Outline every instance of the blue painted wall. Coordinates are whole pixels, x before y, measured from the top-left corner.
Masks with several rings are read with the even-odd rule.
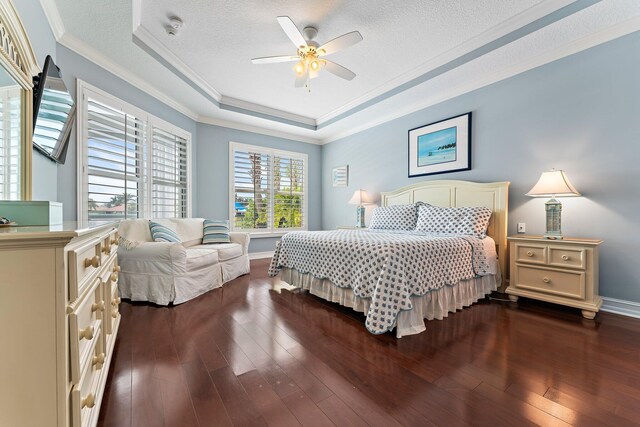
[[[553,168],[564,169],[574,185],[585,197],[563,199],[563,230],[565,235],[602,239],[600,273],[601,295],[640,302],[640,274],[635,259],[640,250],[640,105],[640,33],[634,33],[423,110],[416,112],[324,146],[322,154],[322,224],[325,229],[354,222],[355,208],[346,203],[355,189],[362,188],[379,198],[379,193],[424,180],[439,179],[457,179],[483,182],[511,180],[509,234],[515,234],[516,222],[526,222],[528,234],[543,234],[545,227],[544,200],[523,196],[536,182],[541,172]],[[473,170],[429,177],[407,178],[407,130],[463,113],[473,111]],[[332,188],[330,179],[332,167],[349,164],[350,180],[348,189]]]
[[[199,184],[196,198],[197,202],[197,210],[193,213],[199,216],[212,219],[228,219],[229,193],[228,185],[229,175],[229,141],[304,153],[308,155],[309,168],[308,175],[309,211],[308,218],[310,230],[319,230],[321,225],[321,146],[303,143],[295,141],[217,126],[199,123],[197,127],[198,141],[198,150],[195,160],[198,164],[196,180]],[[270,251],[274,249],[276,238],[253,238],[250,245],[250,252],[259,252]]]

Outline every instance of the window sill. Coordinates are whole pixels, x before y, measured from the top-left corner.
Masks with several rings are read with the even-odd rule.
[[[248,232],[250,235],[252,239],[259,238],[268,238],[281,237],[286,234],[292,231],[307,231],[305,230],[298,230],[300,229],[293,230],[274,232],[258,232],[244,231],[240,229],[238,230],[234,230],[231,232]]]

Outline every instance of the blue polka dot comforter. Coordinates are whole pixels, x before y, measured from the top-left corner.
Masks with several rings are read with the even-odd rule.
[[[486,250],[482,240],[471,236],[420,233],[412,231],[358,230],[338,230],[334,231],[297,231],[286,234],[277,245],[269,270],[269,276],[276,276],[283,267],[294,269],[301,273],[307,273],[319,279],[328,279],[338,287],[351,288],[357,297],[372,299],[366,318],[366,327],[371,333],[380,334],[391,330],[400,311],[412,309],[411,296],[419,296],[448,285],[454,285],[463,280],[494,273],[493,268],[496,255]]]

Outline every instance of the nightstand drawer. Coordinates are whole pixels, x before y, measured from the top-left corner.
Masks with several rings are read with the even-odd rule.
[[[585,273],[576,271],[561,271],[538,267],[533,267],[518,265],[516,268],[516,280],[515,287],[521,289],[561,296],[580,299],[585,299]]]
[[[585,249],[579,249],[560,247],[549,247],[549,260],[548,264],[554,266],[585,269]]]
[[[543,245],[527,244],[516,244],[516,261],[521,262],[535,264],[547,264],[547,247]]]

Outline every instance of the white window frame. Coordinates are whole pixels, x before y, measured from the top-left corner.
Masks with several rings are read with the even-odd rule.
[[[187,217],[191,217],[193,200],[192,193],[192,137],[191,133],[155,116],[77,78],[77,102],[79,103],[77,111],[77,159],[78,175],[77,194],[77,217],[80,222],[88,222],[88,165],[87,150],[88,130],[86,125],[88,110],[88,97],[92,98],[124,113],[133,115],[147,123],[145,139],[150,158],[153,156],[152,139],[153,127],[157,127],[186,139],[187,143]],[[148,160],[146,173],[148,178],[143,190],[143,199],[141,205],[140,218],[149,218],[153,211],[151,198],[152,192],[152,162]]]
[[[309,198],[308,187],[308,155],[304,153],[281,150],[268,147],[247,144],[230,141],[229,146],[229,222],[231,231],[247,232],[254,238],[279,237],[291,231],[308,230],[308,202]],[[252,229],[236,228],[234,220],[235,214],[235,185],[234,166],[235,162],[234,153],[235,150],[242,150],[251,151],[272,156],[276,155],[286,157],[302,160],[304,165],[304,173],[303,178],[304,182],[303,211],[303,227],[293,228],[288,228],[284,230],[277,229],[273,227],[273,220],[269,220],[270,229]],[[270,202],[272,215],[275,208],[273,204],[275,200],[275,189],[273,184],[274,170],[274,162],[270,161]]]

